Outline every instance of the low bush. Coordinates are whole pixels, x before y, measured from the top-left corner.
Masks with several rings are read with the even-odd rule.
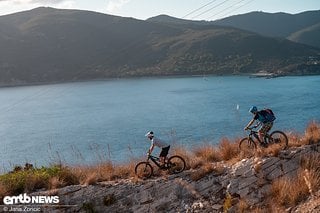
[[[52,178],[56,178],[60,183],[63,182],[59,186],[63,186],[70,185],[79,183],[76,177],[71,171],[71,170],[66,167],[60,166],[55,165],[50,167],[33,168],[27,169],[16,169],[6,174],[0,175],[0,193],[5,193],[5,195],[17,195],[26,192],[31,192],[43,188],[48,189],[52,187]]]

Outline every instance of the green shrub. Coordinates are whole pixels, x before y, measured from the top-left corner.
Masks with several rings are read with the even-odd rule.
[[[52,166],[50,167],[43,167],[39,168],[25,169],[15,170],[6,174],[0,175],[0,185],[5,186],[5,191],[11,195],[17,195],[26,192],[30,192],[39,189],[43,188],[48,189],[49,187],[49,179],[55,177],[62,180],[66,185],[75,184],[79,183],[76,177],[68,168],[60,166]]]

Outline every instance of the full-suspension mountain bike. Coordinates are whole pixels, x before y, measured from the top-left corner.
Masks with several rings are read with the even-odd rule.
[[[149,161],[150,160],[158,167],[163,170],[167,170],[168,172],[172,174],[176,174],[181,172],[185,170],[186,166],[185,160],[180,156],[176,155],[170,157],[163,166],[161,165],[160,164],[160,160],[157,156],[148,155],[147,160],[142,162],[139,162],[135,167],[135,173],[139,178],[143,178],[145,179],[151,177],[153,174],[153,168]]]
[[[247,129],[251,132],[249,132],[248,136],[239,141],[239,145],[240,151],[241,151],[248,154],[254,152],[258,145],[262,145],[263,143],[263,147],[276,146],[280,148],[281,149],[286,149],[288,146],[288,138],[284,132],[277,130],[274,131],[269,134],[267,133],[264,137],[264,142],[262,143],[259,138],[258,133],[257,131],[253,130],[254,129],[258,127],[260,125],[257,125]]]

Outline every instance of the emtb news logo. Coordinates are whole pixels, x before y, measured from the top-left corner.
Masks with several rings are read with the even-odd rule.
[[[59,202],[59,196],[29,196],[25,193],[26,194],[21,194],[18,196],[6,196],[3,198],[3,202],[5,205],[20,204],[58,204]]]

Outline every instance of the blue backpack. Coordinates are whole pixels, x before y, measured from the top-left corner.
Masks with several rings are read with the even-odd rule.
[[[262,119],[261,123],[262,122],[265,123],[269,122],[273,122],[276,118],[272,110],[270,109],[264,109],[260,111],[259,114],[261,115]]]

